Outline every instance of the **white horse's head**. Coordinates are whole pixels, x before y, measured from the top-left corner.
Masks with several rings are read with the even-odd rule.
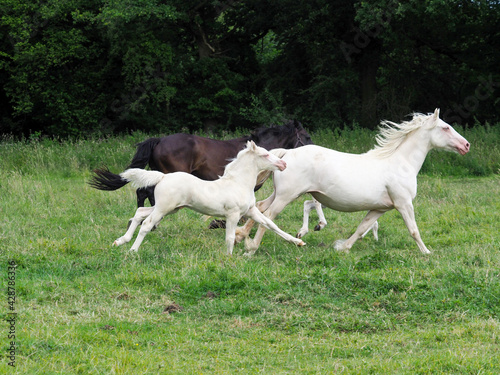
[[[258,156],[257,161],[258,165],[261,170],[278,170],[282,171],[286,168],[286,164],[283,160],[272,154],[265,149],[256,145],[253,141],[248,141],[246,150],[253,153]]]
[[[470,149],[470,143],[463,137],[450,125],[439,118],[439,109],[436,109],[433,115],[431,115],[429,119],[433,124],[430,128],[430,143],[433,148],[442,149],[456,152],[464,156]]]

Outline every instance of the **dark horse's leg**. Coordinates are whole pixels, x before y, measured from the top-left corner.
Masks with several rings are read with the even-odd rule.
[[[144,188],[140,188],[136,190],[138,208],[143,207],[145,202],[146,198],[148,198],[152,208],[155,204],[154,193],[155,186],[152,186]],[[127,226],[127,231],[130,226],[132,222],[132,219],[130,219]],[[156,226],[155,225],[152,230],[156,230]]]
[[[137,206],[140,207],[144,207],[144,205],[146,198],[149,199],[151,207],[155,205],[154,192],[154,186],[149,186],[151,187],[141,188],[136,190],[137,200]]]

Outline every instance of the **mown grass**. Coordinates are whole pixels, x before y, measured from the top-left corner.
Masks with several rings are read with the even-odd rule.
[[[65,142],[47,140],[20,142],[5,139],[0,145],[0,202],[1,290],[6,290],[8,260],[17,261],[16,284],[18,318],[16,324],[16,368],[8,367],[7,300],[5,293],[1,306],[0,373],[29,374],[168,374],[214,373],[319,374],[329,373],[460,374],[497,374],[500,368],[497,350],[500,340],[500,236],[498,232],[500,219],[499,127],[464,129],[460,132],[472,143],[472,151],[465,156],[433,152],[424,166],[415,203],[417,220],[424,241],[433,253],[429,256],[421,255],[396,211],[381,217],[378,243],[370,236],[358,242],[348,254],[336,253],[332,242],[350,235],[365,213],[348,214],[326,211],[329,224],[323,231],[306,235],[306,248],[296,248],[269,232],[254,258],[241,257],[242,245],[233,257],[224,256],[224,232],[209,230],[198,214],[185,210],[164,220],[158,229],[147,237],[137,257],[127,254],[127,247],[114,248],[109,245],[125,231],[126,221],[134,213],[135,195],[130,187],[114,192],[95,191],[86,184],[92,168],[105,164],[117,172],[127,165],[134,151],[133,145],[148,136],[140,133],[122,137]],[[373,133],[357,129],[348,131],[313,133],[314,142],[346,151],[361,152],[373,146]],[[301,224],[303,197],[289,206],[275,222],[288,233],[295,233]],[[261,199],[270,193],[270,185],[257,193]]]

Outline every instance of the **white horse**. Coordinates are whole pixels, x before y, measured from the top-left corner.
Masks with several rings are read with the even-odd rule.
[[[137,227],[142,223],[139,233],[130,251],[137,251],[145,236],[166,215],[174,213],[180,209],[186,207],[206,215],[222,217],[226,218],[226,242],[228,255],[232,255],[235,239],[235,232],[238,222],[242,216],[246,216],[272,230],[285,239],[299,246],[306,245],[303,241],[292,236],[282,231],[269,219],[262,214],[255,206],[255,201],[254,189],[258,173],[263,170],[282,171],[286,168],[286,163],[263,148],[256,146],[253,141],[248,141],[246,149],[239,152],[236,158],[226,166],[223,176],[214,181],[205,181],[185,172],[178,172],[166,174],[158,171],[149,171],[135,168],[129,169],[119,175],[124,179],[132,183],[137,188],[141,188],[155,185],[155,206],[138,208],[125,235],[114,241],[114,245],[118,246],[130,241]]]
[[[287,170],[281,173],[274,173],[274,193],[268,198],[256,205],[272,220],[291,202],[305,193],[309,193],[324,206],[340,211],[351,212],[368,210],[367,214],[353,235],[347,240],[336,241],[335,249],[348,251],[359,238],[374,224],[379,217],[389,210],[396,209],[400,212],[411,235],[415,240],[421,252],[425,254],[430,253],[421,238],[415,220],[414,209],[412,203],[417,191],[417,175],[430,149],[440,149],[457,152],[464,156],[469,150],[470,144],[448,124],[439,119],[439,109],[433,113],[429,115],[415,114],[412,120],[398,124],[386,121],[382,123],[379,134],[376,138],[378,146],[366,153],[357,155],[344,153],[313,145],[308,145],[292,150],[276,149],[274,153],[283,157],[287,164]],[[244,227],[238,229],[237,236],[238,241],[246,238],[246,247],[250,250],[249,255],[256,251],[266,230],[260,226],[253,241],[248,236],[253,223],[249,221]]]

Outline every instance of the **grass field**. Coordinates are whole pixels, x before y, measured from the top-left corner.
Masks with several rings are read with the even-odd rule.
[[[365,213],[344,214],[325,209],[329,225],[322,231],[307,234],[305,248],[297,248],[268,232],[260,249],[251,259],[241,256],[242,245],[236,246],[233,257],[226,257],[223,230],[209,230],[198,214],[185,209],[166,219],[145,240],[137,256],[127,254],[128,247],[111,247],[112,242],[124,233],[127,221],[135,209],[135,192],[129,187],[113,192],[96,191],[87,185],[91,169],[105,164],[118,173],[127,165],[135,150],[134,144],[148,137],[140,133],[115,138],[60,142],[45,139],[16,142],[7,138],[0,142],[0,290],[0,374],[302,374],[500,374],[500,233],[500,126],[458,130],[472,143],[471,152],[465,156],[432,151],[422,170],[415,207],[420,232],[432,255],[422,256],[396,211],[381,217],[378,243],[370,235],[355,244],[350,253],[335,253],[332,243],[351,234]],[[362,152],[373,146],[373,133],[359,129],[311,134],[315,143],[345,151]],[[292,235],[300,228],[304,196],[289,206],[275,222]],[[272,191],[269,183],[257,195],[262,199]],[[10,366],[13,340],[15,367]],[[16,300],[8,298],[9,291],[15,291]]]

